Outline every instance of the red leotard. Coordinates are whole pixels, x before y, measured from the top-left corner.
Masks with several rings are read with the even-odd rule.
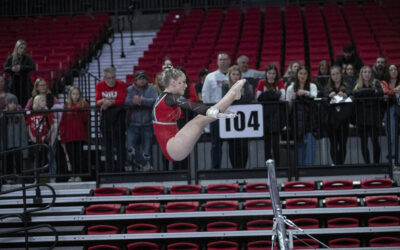
[[[205,115],[208,107],[202,104],[196,103],[191,102],[182,96],[173,94],[167,92],[163,92],[157,99],[153,108],[153,126],[155,135],[163,153],[166,158],[170,161],[176,161],[167,153],[167,142],[178,133],[179,130],[177,125],[177,121],[180,117],[182,112],[181,108],[188,109],[197,113]]]

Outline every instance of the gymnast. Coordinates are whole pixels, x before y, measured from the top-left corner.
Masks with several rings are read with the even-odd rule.
[[[218,103],[211,107],[198,103],[191,102],[184,98],[183,95],[187,86],[185,74],[180,70],[169,67],[162,72],[162,81],[165,86],[164,92],[160,94],[153,108],[153,124],[154,132],[164,155],[169,161],[180,161],[187,157],[200,137],[205,127],[210,123],[219,118],[231,118],[236,116],[236,113],[226,109],[235,101],[241,98],[241,90],[246,80],[240,80],[233,85],[222,99]],[[181,108],[188,109],[199,114],[187,123],[184,127],[179,130],[176,121],[181,117]]]

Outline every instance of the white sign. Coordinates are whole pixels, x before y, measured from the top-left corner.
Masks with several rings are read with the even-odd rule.
[[[220,138],[244,138],[263,137],[263,109],[261,104],[253,104],[251,105],[233,105],[229,107],[229,110],[233,110],[237,112],[237,116],[235,118],[227,119],[219,119]]]

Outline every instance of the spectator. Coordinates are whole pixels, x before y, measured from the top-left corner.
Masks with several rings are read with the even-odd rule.
[[[339,165],[344,164],[346,157],[346,150],[349,128],[349,116],[348,107],[343,106],[347,104],[338,104],[330,106],[329,125],[329,129],[328,131],[330,143],[330,153],[332,161],[335,165]],[[336,97],[346,99],[351,92],[347,87],[344,81],[342,71],[339,66],[334,66],[331,68],[330,75],[328,85],[328,96],[331,101]]]
[[[318,97],[326,96],[327,94],[326,92],[328,91],[327,88],[329,78],[330,66],[328,61],[326,60],[322,60],[321,62],[320,60],[319,66],[318,75],[314,77],[313,82],[314,83],[316,84],[318,91]]]
[[[229,155],[232,168],[242,168],[242,169],[246,168],[248,157],[248,138],[233,138],[227,140],[229,145]],[[241,72],[238,65],[234,65],[228,69],[228,75],[229,81],[222,86],[222,95],[224,96],[234,84],[242,78]],[[237,100],[232,103],[233,105],[248,104],[252,103],[254,99],[254,95],[252,86],[246,81],[244,85],[242,90],[242,94],[239,100]]]
[[[343,68],[349,64],[353,64],[355,68],[355,74],[357,74],[363,65],[363,62],[355,52],[354,48],[352,44],[345,44],[343,48],[343,55],[341,55],[337,57],[335,63],[333,64]]]
[[[78,175],[76,174],[88,173],[87,164],[83,164],[83,146],[87,143],[88,137],[88,112],[80,110],[80,109],[89,107],[89,104],[83,100],[82,94],[79,88],[72,86],[68,92],[65,108],[73,110],[64,113],[61,119],[60,126],[60,132],[61,144],[65,146],[65,150],[67,162],[70,165],[72,174]],[[80,182],[81,178],[77,176],[75,177],[70,177],[68,182]]]
[[[398,151],[398,143],[400,114],[399,109],[400,105],[399,101],[400,91],[400,76],[397,65],[393,64],[390,64],[387,72],[385,75],[385,80],[381,81],[381,85],[383,89],[385,95],[387,95],[389,99],[389,103],[390,107],[389,109],[390,127],[391,151],[392,159],[393,163],[398,164],[398,157],[397,159]]]
[[[307,69],[302,65],[297,72],[295,82],[287,88],[287,92],[286,99],[289,103],[289,105],[293,110],[295,114],[296,132],[296,136],[298,160],[298,165],[302,166],[307,165],[312,165],[315,157],[315,139],[312,133],[312,129],[316,127],[313,123],[313,100],[317,95],[317,88],[315,84],[310,82],[310,75]],[[296,101],[295,105],[292,104],[295,99]]]
[[[106,164],[105,168],[106,172],[111,172],[124,171],[124,167],[126,155],[125,142],[125,125],[126,119],[125,110],[123,107],[127,92],[126,84],[122,81],[116,78],[116,70],[111,67],[104,69],[104,80],[97,83],[95,91],[95,98],[96,106],[100,107],[101,115],[101,128],[103,136],[103,142],[106,159]]]
[[[351,64],[347,64],[345,68],[345,71],[344,75],[346,84],[348,88],[348,89],[353,90],[357,82],[358,78],[358,77],[355,73],[354,65],[350,63]]]
[[[35,70],[35,64],[31,57],[26,53],[27,47],[27,43],[23,40],[18,40],[15,45],[14,49],[11,55],[7,59],[2,70],[7,73],[10,73],[11,77],[10,79],[11,93],[15,94],[20,102],[20,104],[24,106],[29,98],[31,97],[32,85],[29,75],[30,72]]]
[[[378,137],[382,122],[381,112],[383,108],[380,99],[363,99],[367,97],[383,97],[383,90],[379,81],[373,78],[371,67],[365,66],[361,68],[358,81],[353,91],[353,95],[356,101],[356,123],[358,132],[361,142],[361,148],[363,157],[366,164],[370,163],[368,144],[368,137],[371,137],[373,148],[373,163],[379,163],[380,153],[381,152]]]
[[[13,112],[17,111],[18,107],[18,100],[16,96],[10,93],[6,95],[5,109],[6,113],[0,113],[0,129],[5,129],[1,134],[6,135],[2,139],[1,146],[4,145],[4,147],[0,147],[2,150],[0,151],[8,150],[12,150],[17,148],[24,147],[28,145],[27,130],[26,131],[25,116],[21,113],[7,113],[7,111]],[[21,170],[23,169],[23,160],[28,158],[28,150],[23,150],[7,154],[5,157],[6,159],[6,165],[5,174],[21,174]]]
[[[159,94],[160,94],[164,91],[165,87],[163,86],[162,79],[162,72],[158,72],[160,73],[157,73],[155,77],[154,86],[156,89],[158,93]]]
[[[145,71],[140,70],[135,73],[134,84],[127,89],[127,95],[125,101],[125,105],[129,106],[128,117],[127,140],[126,144],[128,149],[128,156],[133,163],[138,166],[140,171],[148,171],[152,169],[151,162],[151,154],[153,134],[152,119],[152,109],[156,99],[157,99],[158,95],[157,89],[150,84],[149,83],[149,79]]]
[[[249,78],[258,79],[263,78],[265,77],[265,73],[264,71],[260,71],[253,69],[249,69],[248,67],[249,59],[247,56],[243,55],[237,58],[237,63],[242,74],[242,78]]]
[[[297,72],[300,66],[301,65],[299,61],[292,61],[289,65],[283,77],[283,81],[284,81],[286,88],[288,87],[295,81]]]
[[[50,89],[49,89],[47,84],[44,78],[38,77],[35,81],[34,86],[32,92],[32,96],[27,102],[25,108],[25,110],[32,110],[33,98],[40,94],[40,95],[44,95],[46,98],[46,105],[48,109],[52,109],[55,103],[56,104],[60,104],[59,100],[52,94]]]
[[[220,101],[222,97],[222,86],[228,79],[228,70],[230,63],[230,58],[228,54],[224,52],[218,54],[217,62],[218,68],[216,71],[209,73],[205,79],[202,90],[202,99],[205,104],[214,104]],[[212,144],[211,152],[212,166],[213,169],[218,169],[221,167],[222,151],[222,144],[219,133],[219,121],[215,121],[210,124],[210,129]]]
[[[5,80],[3,76],[0,75],[0,112],[6,108],[6,99],[7,93],[5,84]]]
[[[274,159],[276,167],[279,167],[280,161],[279,142],[280,131],[284,124],[283,120],[286,119],[285,110],[285,106],[280,104],[279,101],[285,101],[285,87],[283,81],[279,77],[278,71],[275,65],[271,64],[266,69],[266,75],[265,80],[260,80],[256,90],[256,95],[257,101],[263,103],[264,129],[264,150],[266,159]]]
[[[379,80],[380,81],[384,80],[385,75],[387,71],[386,62],[386,58],[383,56],[379,56],[376,60],[376,61],[372,68],[373,74],[375,79]]]
[[[208,69],[203,69],[199,71],[199,81],[195,86],[196,92],[200,102],[202,102],[202,90],[205,79],[208,74]]]
[[[32,144],[40,143],[51,144],[51,134],[54,129],[54,125],[53,114],[49,112],[40,112],[47,109],[46,101],[46,97],[43,95],[36,95],[33,100],[32,110],[36,112],[30,113],[27,117],[26,121],[28,128],[28,133],[30,141]],[[34,158],[37,157],[39,158],[34,162],[40,163],[36,168],[43,167],[47,163],[49,159],[50,154],[49,152],[46,158],[43,148],[40,148],[37,153],[34,154]],[[56,165],[50,164],[49,168],[50,182],[55,182]]]

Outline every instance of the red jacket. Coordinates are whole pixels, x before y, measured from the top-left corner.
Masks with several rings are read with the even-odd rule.
[[[116,106],[120,106],[124,105],[124,103],[126,96],[127,92],[127,88],[126,84],[122,81],[118,79],[117,79],[115,84],[114,87],[110,87],[104,82],[106,81],[101,81],[96,84],[95,91],[95,101],[96,105],[98,105],[98,101],[104,98],[115,100],[115,104]]]
[[[77,105],[73,104],[71,108],[75,111],[69,112],[65,112],[62,116],[60,123],[59,129],[61,141],[62,144],[73,141],[87,141],[88,139],[87,129],[88,117],[87,111],[77,111],[81,108]],[[89,103],[85,102],[83,107],[89,107]]]

